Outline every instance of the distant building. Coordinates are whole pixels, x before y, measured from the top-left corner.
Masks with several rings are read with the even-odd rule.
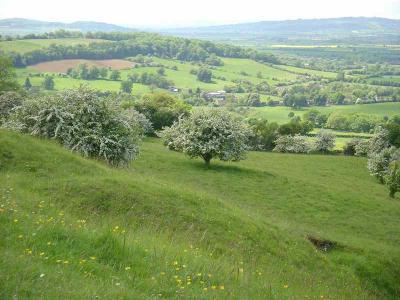
[[[182,90],[176,87],[170,86],[168,89],[169,91],[177,93],[181,91]]]
[[[221,91],[211,92],[205,93],[204,96],[207,100],[217,100],[215,99],[222,100],[226,100],[226,91],[222,90]]]

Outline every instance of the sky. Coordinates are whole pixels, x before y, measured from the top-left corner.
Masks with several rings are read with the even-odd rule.
[[[240,23],[253,21],[322,18],[356,16],[375,17],[383,17],[400,19],[400,0],[253,0],[140,0],[114,0],[110,1],[98,0],[0,0],[0,19],[17,17],[49,21],[71,22],[80,20],[89,21],[97,21],[136,27],[172,27],[195,26]]]

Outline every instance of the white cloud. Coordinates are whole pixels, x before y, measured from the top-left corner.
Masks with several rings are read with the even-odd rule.
[[[0,0],[0,18],[19,17],[29,18],[52,21],[67,21],[86,20],[101,21],[119,24],[129,24],[137,26],[178,26],[235,23],[248,21],[294,19],[301,18],[321,18],[351,16],[374,16],[394,18],[400,18],[400,0],[276,0],[272,1],[264,0],[248,0],[244,1],[230,0],[146,0],[125,0],[103,1],[97,0],[71,0],[67,1],[41,0]]]

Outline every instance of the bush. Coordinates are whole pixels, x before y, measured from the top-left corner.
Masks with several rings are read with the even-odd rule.
[[[212,73],[209,69],[203,68],[201,68],[197,73],[197,78],[198,80],[206,83],[210,83],[212,79]]]
[[[384,180],[387,175],[389,170],[389,165],[400,158],[400,151],[394,147],[384,149],[380,152],[376,152],[370,153],[368,158],[367,167],[371,175],[377,178],[381,184],[386,182]]]
[[[375,127],[383,121],[383,119],[377,116],[362,113],[344,114],[340,112],[333,112],[327,119],[325,127],[328,128],[338,130],[358,132],[368,132],[372,131]]]
[[[145,95],[139,102],[135,104],[135,109],[146,116],[151,122],[154,130],[160,130],[164,127],[170,126],[182,115],[186,116],[189,114],[190,106],[170,95],[166,93],[156,93],[154,94]]]
[[[165,140],[164,144],[170,149],[188,154],[191,157],[202,157],[207,166],[214,157],[224,161],[238,161],[244,159],[247,148],[247,143],[250,131],[246,125],[229,113],[218,109],[201,109],[196,111],[186,118],[181,118],[169,128],[165,128],[162,134]]]
[[[360,144],[367,141],[359,138],[354,138],[349,141],[343,146],[343,153],[346,155],[352,156],[356,155],[357,150],[356,147]],[[358,155],[360,156],[364,156],[367,154],[367,150],[364,155]],[[367,148],[365,149],[368,149],[368,144],[367,142]]]
[[[281,135],[283,136],[279,136],[275,142],[276,145],[273,151],[287,153],[309,153],[311,149],[311,145],[310,144],[307,140],[307,136],[295,135],[293,136],[289,135]]]
[[[15,110],[10,124],[14,125],[16,129],[36,135],[57,140],[66,147],[87,157],[100,158],[115,166],[128,163],[138,155],[138,145],[141,135],[142,129],[138,121],[131,117],[124,116],[113,102],[98,97],[94,91],[84,88],[74,90],[67,90],[59,94],[27,101]]]
[[[355,156],[360,156],[364,157],[368,155],[369,152],[370,142],[369,140],[360,140],[356,146],[355,144]]]
[[[332,150],[335,146],[335,134],[329,131],[324,130],[320,130],[316,136],[316,139],[314,145],[314,149],[319,152],[323,152],[326,153]]]
[[[389,190],[389,196],[393,198],[394,197],[396,192],[400,191],[400,170],[399,161],[398,163],[397,161],[390,164],[388,172],[386,176],[386,180]]]
[[[14,108],[21,105],[22,103],[22,97],[19,93],[15,92],[5,92],[1,94],[0,95],[0,124],[5,120],[6,120],[9,115]]]
[[[250,144],[253,150],[261,150],[270,151],[274,149],[275,145],[275,141],[277,138],[279,125],[276,123],[270,123],[266,120],[261,120],[251,119],[249,121],[250,127],[252,131],[252,135],[250,138]]]
[[[42,84],[42,87],[47,90],[53,90],[54,88],[54,84],[55,86],[54,82],[53,77],[46,75],[44,80]]]

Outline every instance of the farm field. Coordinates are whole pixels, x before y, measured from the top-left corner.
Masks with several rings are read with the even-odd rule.
[[[104,42],[104,40],[96,39],[74,38],[63,38],[61,39],[28,39],[22,40],[4,41],[0,41],[0,50],[7,52],[13,52],[24,53],[40,49],[45,48],[53,44],[62,45],[84,45],[95,42]]]
[[[386,81],[399,82],[400,84],[400,76],[383,76],[381,77],[373,77],[369,78],[369,81],[379,80]]]
[[[118,70],[132,68],[135,64],[127,60],[117,59],[98,60],[76,59],[67,59],[65,60],[58,60],[54,61],[44,62],[31,66],[31,68],[37,71],[44,72],[51,72],[55,73],[59,72],[62,73],[66,73],[68,69],[73,68],[81,64],[85,64],[89,66],[104,67],[109,68],[114,70]]]
[[[82,85],[86,85],[94,89],[105,91],[120,92],[121,81],[103,80],[88,80],[76,79],[68,77],[60,77],[55,74],[54,75],[55,90],[60,91],[66,89],[77,88]],[[30,67],[25,68],[20,68],[16,69],[17,76],[18,82],[22,85],[28,76],[33,86],[40,87],[44,81],[43,77],[34,76],[30,76],[30,74],[37,74],[38,72]],[[142,84],[136,83],[133,88],[132,94],[140,96],[139,95],[150,92],[150,87]],[[121,74],[121,78],[126,80],[126,73],[122,69]],[[45,74],[53,74],[46,72]]]
[[[190,88],[194,90],[198,87],[203,90],[210,91],[223,90],[225,86],[234,84],[233,80],[245,80],[250,81],[255,84],[265,81],[272,85],[289,80],[295,80],[298,75],[276,69],[254,61],[246,59],[233,59],[223,58],[224,66],[214,68],[212,73],[216,76],[223,77],[227,80],[213,79],[212,83],[207,83],[199,81],[196,76],[190,73],[191,70],[200,68],[198,65],[171,59],[164,59],[152,57],[153,62],[170,67],[177,66],[178,70],[165,69],[165,79],[173,81],[174,85],[180,88],[188,89]],[[130,74],[135,73],[140,74],[144,72],[156,74],[158,67],[143,67],[127,69],[135,64],[126,60],[80,60],[68,60],[44,62],[36,65],[23,68],[16,69],[20,82],[23,82],[30,73],[37,73],[38,71],[44,73],[65,73],[68,68],[78,65],[80,63],[85,63],[89,65],[107,66],[121,70],[121,79],[126,80]],[[109,88],[114,91],[117,85],[119,90],[119,84],[113,83],[110,81],[107,83],[101,80],[95,80],[102,82],[88,81],[84,81],[89,85],[95,87],[100,87],[101,91]],[[72,82],[76,82],[78,79],[66,78],[62,78],[55,76],[56,89],[62,89],[66,87],[70,87]],[[262,95],[263,99],[277,99],[277,97]],[[264,78],[258,78],[257,75],[260,71]],[[248,75],[239,74],[244,70]],[[39,80],[32,77],[34,83]],[[57,86],[57,82],[61,82],[61,86]],[[134,86],[139,85],[135,82]]]
[[[330,78],[331,79],[336,77],[337,75],[337,73],[332,72],[322,71],[310,69],[301,68],[292,66],[280,65],[279,64],[279,68],[280,68],[297,73],[301,74],[305,74],[319,76],[326,78]]]
[[[8,272],[0,272],[0,298],[9,298],[17,292],[19,297],[54,298],[62,292],[66,298],[87,298],[100,294],[107,298],[159,298],[264,299],[267,294],[272,299],[396,299],[400,293],[397,283],[400,259],[400,241],[395,234],[400,226],[398,201],[389,200],[386,188],[375,181],[367,172],[364,158],[324,155],[292,155],[273,153],[252,152],[246,161],[238,163],[213,162],[209,169],[198,160],[190,160],[182,154],[166,150],[158,139],[147,139],[142,146],[142,154],[129,169],[112,169],[102,163],[80,157],[52,142],[19,134],[0,131],[0,151],[2,166],[0,170],[1,202],[0,223],[4,229],[2,235],[0,267]],[[308,236],[334,241],[338,244],[329,252],[319,251],[307,240]]]

